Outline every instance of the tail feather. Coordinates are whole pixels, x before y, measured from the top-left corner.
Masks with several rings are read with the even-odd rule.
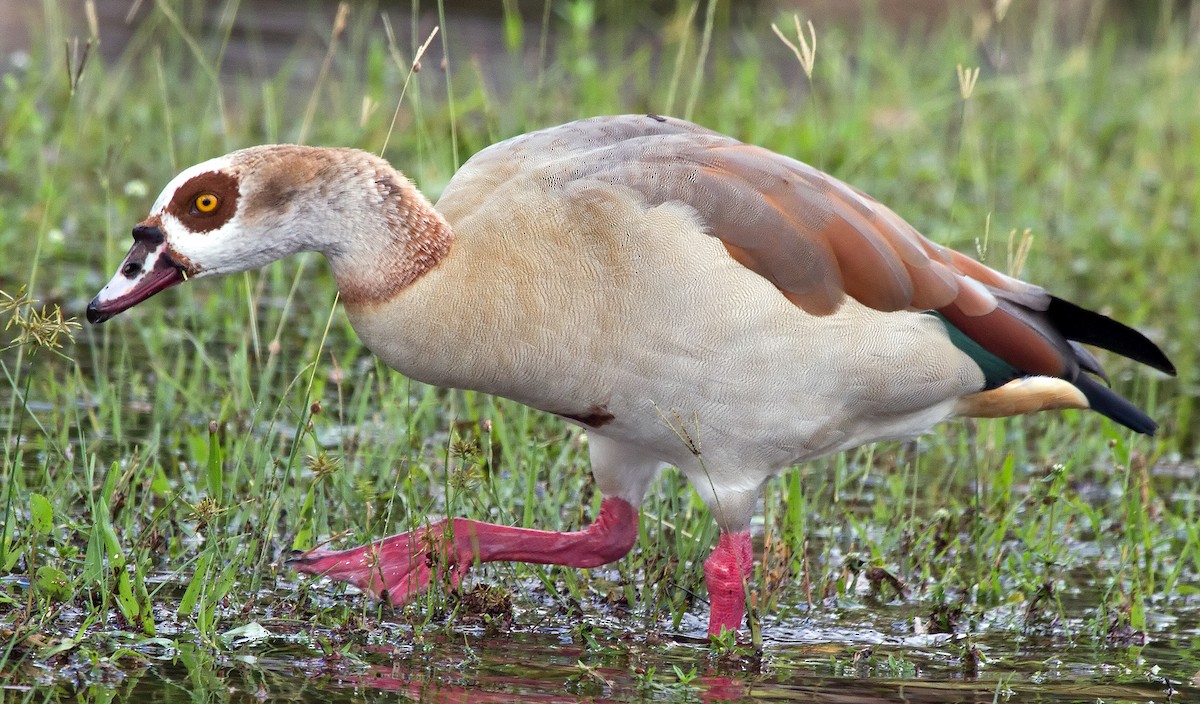
[[[1089,376],[1081,374],[1071,382],[1083,393],[1092,409],[1137,432],[1154,436],[1158,426],[1149,416],[1131,402]]]
[[[1095,375],[1106,383],[1110,385],[1110,381],[1107,374],[1093,354],[1079,343],[1073,340],[1067,340],[1075,359],[1083,371],[1091,373]]]
[[[1159,347],[1139,332],[1106,316],[1049,295],[1031,302],[1016,299],[1006,292],[990,289],[996,301],[996,308],[982,315],[970,315],[954,302],[940,309],[941,316],[951,329],[951,341],[976,361],[985,374],[985,391],[1001,388],[1012,378],[1046,376],[1061,378],[1079,389],[1090,408],[1140,433],[1153,435],[1158,426],[1147,414],[1106,386],[1107,376],[1096,358],[1079,343],[1095,345],[1171,375],[1177,373],[1174,366]],[[1009,397],[993,394],[976,403],[982,415],[998,413],[1008,406],[999,402]]]
[[[1046,314],[1051,324],[1067,339],[1098,346],[1171,375],[1176,373],[1175,367],[1161,350],[1140,332],[1108,317],[1059,298],[1053,296]]]

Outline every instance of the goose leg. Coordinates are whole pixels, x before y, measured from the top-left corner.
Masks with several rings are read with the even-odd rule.
[[[709,635],[719,635],[723,630],[736,631],[741,627],[744,618],[745,588],[752,571],[752,545],[750,531],[745,530],[738,532],[721,532],[717,545],[704,564],[704,569],[710,604]]]
[[[630,550],[637,537],[638,509],[624,499],[610,496],[603,499],[600,513],[590,526],[578,532],[557,532],[504,526],[460,518],[447,519],[416,530],[382,539],[359,547],[340,551],[313,550],[296,555],[287,562],[300,572],[327,576],[337,581],[348,582],[379,598],[385,598],[393,605],[402,604],[427,588],[435,573],[456,587],[468,569],[477,562],[510,561],[578,567],[594,567],[617,560]]]

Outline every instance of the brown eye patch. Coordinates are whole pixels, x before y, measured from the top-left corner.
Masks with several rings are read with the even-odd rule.
[[[214,171],[198,174],[179,187],[166,208],[166,212],[176,217],[193,232],[207,232],[220,228],[236,213],[239,194],[238,181],[236,177],[226,173]]]

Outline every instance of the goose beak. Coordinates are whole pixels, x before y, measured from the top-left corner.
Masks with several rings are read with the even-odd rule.
[[[134,242],[116,274],[88,305],[86,315],[90,323],[99,324],[159,292],[186,280],[188,272],[186,267],[178,262],[170,253],[164,236],[159,226],[143,224],[133,229]]]

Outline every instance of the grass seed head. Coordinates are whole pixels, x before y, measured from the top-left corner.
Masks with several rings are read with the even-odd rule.
[[[771,25],[772,30],[781,41],[792,50],[810,82],[812,78],[813,69],[815,62],[816,38],[815,27],[810,19],[807,23],[808,35],[807,37],[798,15],[793,16],[797,36],[799,43],[799,47],[786,37],[782,31],[775,24]]]
[[[451,456],[468,462],[473,461],[480,457],[481,453],[481,446],[478,438],[472,438],[470,439],[457,439],[451,445],[449,451]]]
[[[479,464],[466,464],[455,470],[450,473],[448,479],[450,485],[453,489],[461,491],[471,489],[478,485],[482,478],[482,472]]]
[[[226,508],[221,507],[217,499],[206,496],[196,503],[191,505],[192,509],[192,518],[202,527],[210,523],[226,511]]]
[[[30,297],[23,286],[14,295],[0,290],[0,316],[9,316],[4,329],[17,328],[18,332],[11,344],[17,346],[31,344],[40,348],[55,350],[62,348],[61,338],[65,338],[70,342],[74,343],[74,331],[82,327],[74,317],[64,317],[59,306],[43,306],[40,310],[34,309],[37,300]]]
[[[326,452],[321,452],[314,456],[311,455],[307,457],[307,463],[308,467],[313,473],[318,481],[323,480],[330,477],[340,469],[340,464],[336,458],[332,458]]]

